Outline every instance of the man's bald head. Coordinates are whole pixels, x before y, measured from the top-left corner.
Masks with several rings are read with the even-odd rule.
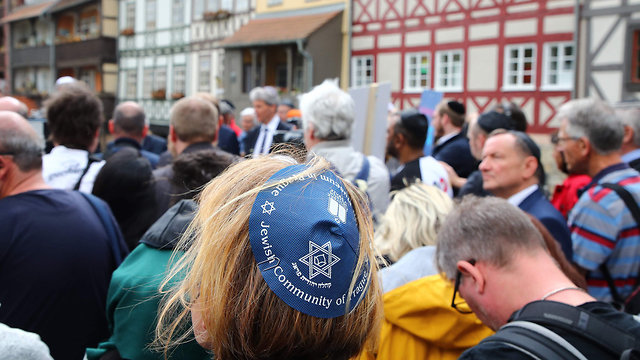
[[[18,167],[20,171],[25,172],[34,170],[38,170],[42,168],[42,156],[43,146],[42,142],[30,124],[21,116],[13,111],[0,111],[0,154],[13,156],[13,161]]]
[[[117,106],[114,112],[113,129],[114,134],[120,134],[135,138],[140,138],[144,137],[146,127],[145,114],[143,108],[138,104],[131,101],[121,103]]]
[[[9,111],[17,113],[26,119],[28,116],[28,107],[24,103],[17,99],[9,96],[0,97],[0,111]]]

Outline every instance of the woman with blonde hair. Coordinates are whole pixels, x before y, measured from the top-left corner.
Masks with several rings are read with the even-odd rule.
[[[191,314],[194,332],[199,343],[212,351],[217,359],[348,359],[358,354],[366,343],[375,343],[381,313],[380,294],[372,245],[372,227],[366,198],[356,188],[333,173],[326,161],[318,158],[307,164],[298,164],[291,158],[279,154],[244,161],[232,166],[206,186],[201,195],[199,210],[179,246],[187,251],[165,281],[165,287],[184,276],[170,291],[160,312],[157,330],[158,340],[168,355],[172,345],[181,342],[190,331],[189,319]]]
[[[380,277],[383,289],[384,318],[381,329],[379,345],[373,353],[363,354],[362,358],[393,359],[457,359],[464,350],[475,345],[493,332],[481,323],[474,314],[460,314],[450,306],[454,287],[438,272],[435,261],[436,238],[441,225],[453,207],[453,201],[439,188],[421,183],[416,183],[396,193],[376,231],[375,243],[379,251],[396,263],[380,271]],[[460,304],[459,309],[470,312],[466,304]]]

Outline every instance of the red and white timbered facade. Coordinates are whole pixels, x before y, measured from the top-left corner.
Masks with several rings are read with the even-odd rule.
[[[419,106],[421,92],[426,88],[444,92],[446,98],[458,98],[466,104],[469,112],[482,112],[499,102],[512,101],[524,109],[529,121],[529,132],[546,133],[558,126],[552,122],[557,108],[571,98],[574,87],[577,62],[574,32],[576,26],[574,0],[353,0],[351,56],[351,86],[358,86],[373,82],[390,82],[392,86],[392,102],[401,109]]]

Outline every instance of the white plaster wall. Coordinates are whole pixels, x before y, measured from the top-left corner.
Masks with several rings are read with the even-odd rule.
[[[377,82],[379,83],[386,82],[391,82],[392,91],[397,91],[401,90],[400,80],[401,58],[400,53],[394,53],[379,54],[376,60]]]
[[[444,43],[461,42],[464,40],[464,27],[453,27],[455,28],[440,29],[436,30],[435,37],[435,42],[438,44]]]
[[[575,17],[572,15],[554,15],[550,16],[545,16],[543,20],[543,32],[546,34],[560,33],[573,32],[575,24]]]
[[[480,46],[470,47],[468,50],[468,67],[465,72],[468,80],[467,84],[468,90],[472,91],[495,90],[497,87],[498,68],[497,70],[498,45],[488,45],[486,46]]]
[[[614,7],[619,7],[623,4],[621,0],[598,0],[596,1],[591,1],[591,8],[596,9]]]
[[[622,101],[622,94],[621,96],[622,86],[619,85],[622,84],[622,73],[618,71],[614,71],[606,72],[595,72],[591,74],[595,82],[599,87],[605,97],[603,100],[614,103]],[[596,96],[597,92],[592,91],[593,96]]]
[[[499,33],[499,25],[496,21],[492,23],[480,24],[475,25],[471,25],[469,29],[469,39],[471,40],[494,39],[498,37]]]
[[[523,36],[532,36],[537,34],[537,19],[524,19],[522,20],[514,20],[505,22],[505,37]]]
[[[359,36],[357,37],[353,37],[352,42],[352,50],[356,51],[359,50],[365,50],[372,49],[374,46],[374,36]]]
[[[595,58],[593,62],[594,65],[618,63],[624,63],[625,35],[625,22],[623,21],[615,27],[614,31],[604,45],[602,49]],[[592,26],[592,30],[595,32],[606,33],[611,29],[611,26],[604,27]]]
[[[402,42],[402,34],[398,33],[394,34],[378,35],[378,47],[381,48],[385,48],[400,47]]]
[[[405,46],[421,46],[430,44],[431,35],[431,31],[417,31],[413,32],[409,32],[405,34]]]
[[[575,5],[575,0],[549,0],[546,5],[548,9],[562,8],[567,7],[574,7]]]

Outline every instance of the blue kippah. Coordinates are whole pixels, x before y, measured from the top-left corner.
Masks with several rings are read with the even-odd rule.
[[[301,177],[295,177],[293,181],[270,187],[258,193],[249,218],[249,235],[253,253],[262,275],[270,289],[289,306],[303,313],[320,318],[332,318],[347,314],[363,299],[368,287],[368,273],[370,269],[368,262],[363,266],[350,295],[349,290],[359,256],[359,232],[352,203],[342,181],[331,171]],[[267,183],[274,183],[301,173],[309,168],[305,165],[293,165],[280,170],[271,177]],[[345,307],[350,296],[349,308]]]

